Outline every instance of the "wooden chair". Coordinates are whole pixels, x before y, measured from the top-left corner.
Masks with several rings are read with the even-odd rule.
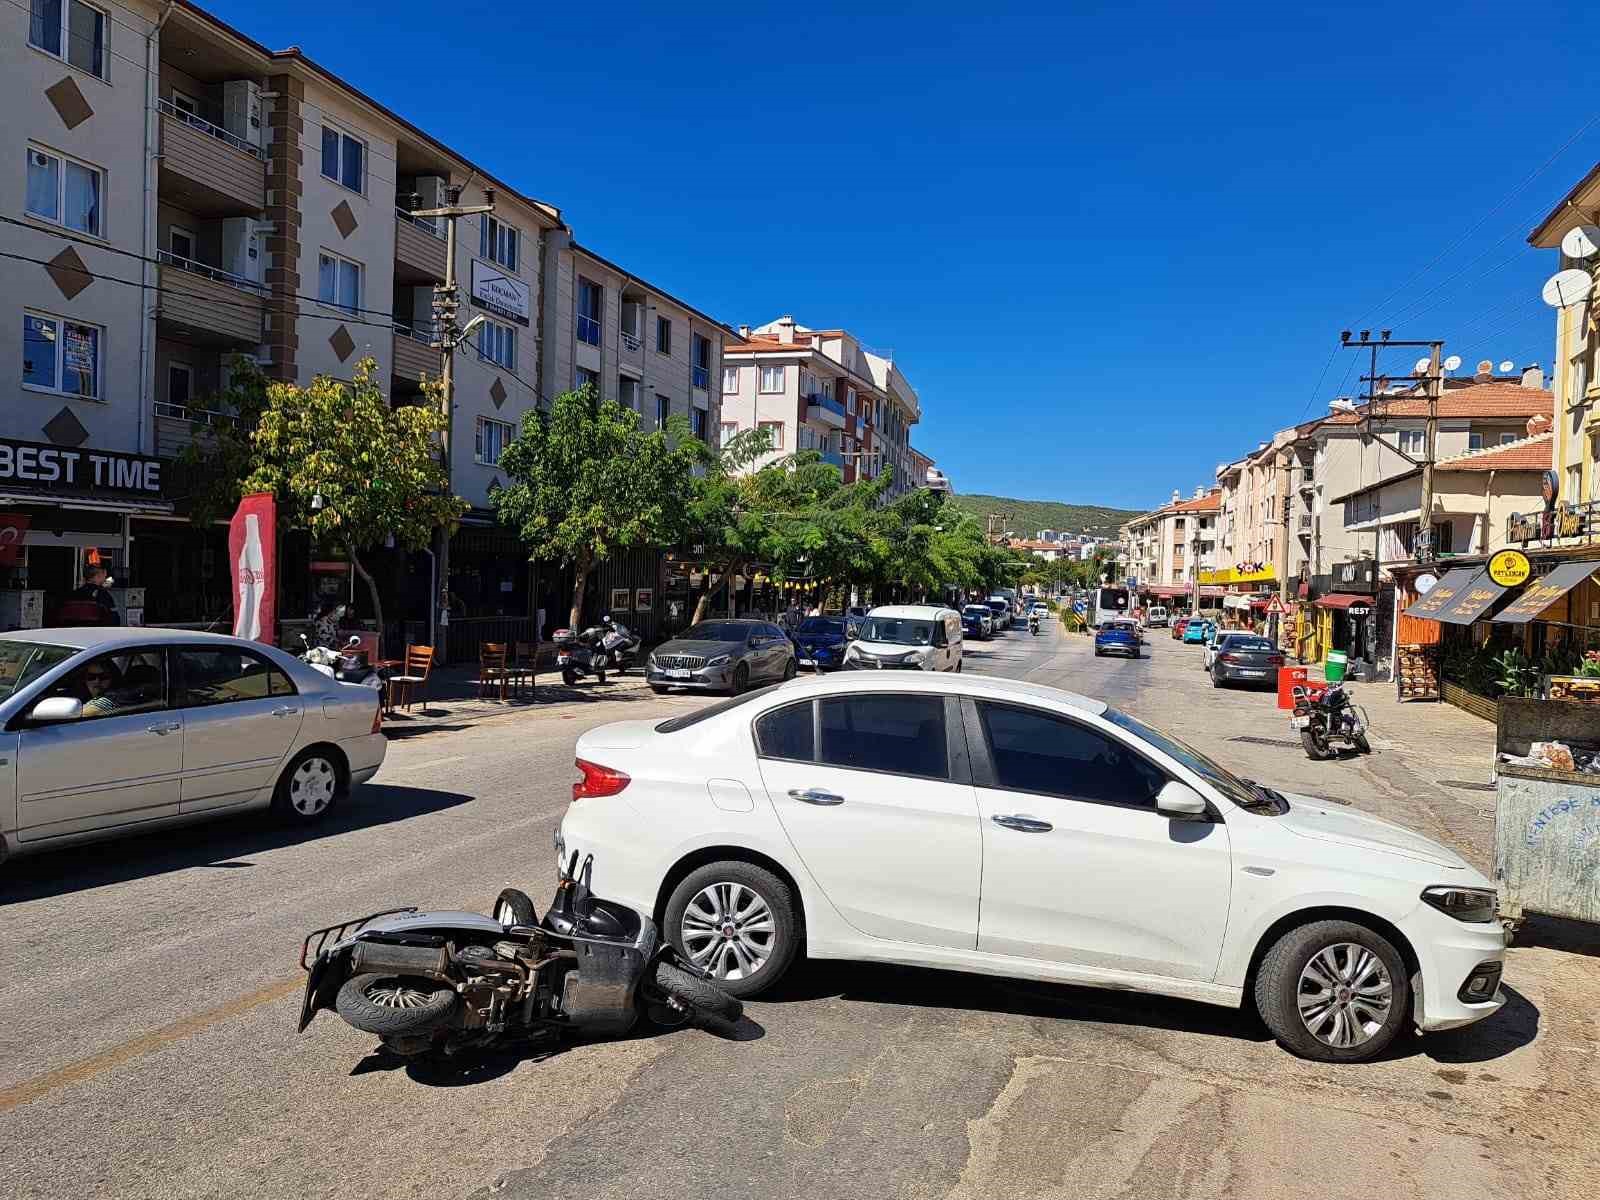
[[[518,641],[515,645],[515,656],[511,669],[513,673],[513,686],[517,688],[520,695],[521,685],[525,680],[531,692],[536,686],[538,642]]]
[[[405,651],[403,673],[389,678],[390,711],[402,704],[409,711],[417,689],[426,687],[434,652],[433,647],[408,644]]]
[[[480,667],[478,680],[479,698],[483,697],[486,688],[493,688],[498,684],[499,698],[503,703],[506,699],[507,685],[512,676],[512,670],[507,663],[507,645],[503,643],[493,643],[485,642],[480,645]]]

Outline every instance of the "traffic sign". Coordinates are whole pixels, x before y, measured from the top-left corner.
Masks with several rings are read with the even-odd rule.
[[[1273,594],[1269,600],[1265,611],[1266,615],[1272,616],[1277,615],[1284,615],[1286,610],[1279,595]]]

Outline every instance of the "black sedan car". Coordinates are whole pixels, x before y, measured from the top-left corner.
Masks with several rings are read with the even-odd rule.
[[[1211,672],[1213,686],[1219,688],[1228,683],[1246,683],[1276,687],[1278,669],[1285,664],[1284,655],[1271,640],[1258,634],[1235,632],[1224,635],[1219,639]]]
[[[792,679],[797,671],[795,645],[779,627],[768,622],[749,619],[720,619],[700,622],[652,651],[647,662],[647,682],[658,694],[675,687],[742,693],[750,684]]]

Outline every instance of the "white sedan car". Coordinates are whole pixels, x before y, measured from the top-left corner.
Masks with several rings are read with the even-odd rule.
[[[319,820],[347,789],[376,775],[386,753],[376,689],[334,681],[279,649],[230,637],[177,630],[137,627],[48,629],[0,634],[0,858],[270,806],[291,823]]]
[[[1428,1032],[1467,1025],[1501,1008],[1503,941],[1492,884],[1447,847],[1396,825],[1238,778],[1194,750],[1097,701],[1033,684],[977,676],[872,674],[792,682],[662,722],[628,721],[590,730],[576,744],[581,777],[556,838],[559,853],[593,853],[595,891],[654,914],[667,939],[737,996],[771,987],[800,956],[878,961],[1143,991],[1228,1006],[1254,1005],[1281,1043],[1298,1054],[1336,1062],[1373,1057],[1409,1024]]]

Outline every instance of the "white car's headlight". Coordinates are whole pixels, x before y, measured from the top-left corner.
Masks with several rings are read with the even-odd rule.
[[[1424,889],[1420,897],[1423,902],[1457,920],[1470,923],[1491,923],[1497,918],[1497,892],[1489,889],[1464,888],[1447,885],[1435,885]]]
[[[707,667],[713,667],[725,665],[732,659],[730,655],[724,654],[708,660],[705,665]]]

